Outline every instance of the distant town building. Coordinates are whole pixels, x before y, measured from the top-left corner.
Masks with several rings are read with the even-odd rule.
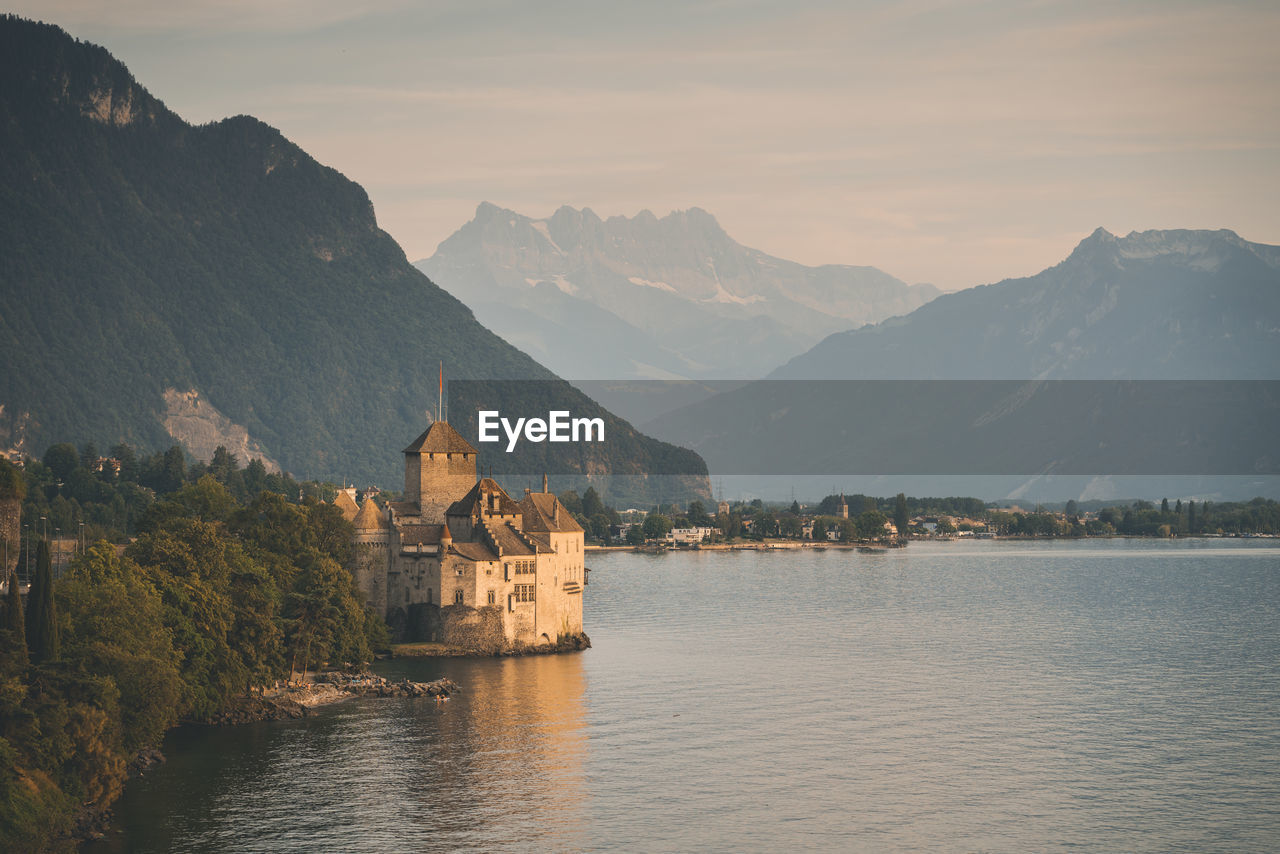
[[[713,535],[715,529],[710,527],[673,528],[665,537],[666,542],[678,545],[683,545],[700,543]]]

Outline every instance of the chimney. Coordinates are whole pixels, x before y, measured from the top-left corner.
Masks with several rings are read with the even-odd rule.
[[[542,480],[542,492],[545,493],[549,492],[548,485],[548,478],[545,471]]]

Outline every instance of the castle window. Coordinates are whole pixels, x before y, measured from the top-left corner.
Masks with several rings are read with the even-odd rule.
[[[535,602],[535,584],[518,584],[514,586],[514,601],[519,602]]]
[[[491,589],[488,593],[488,604],[492,605],[496,603],[496,592]]]
[[[455,596],[454,600],[455,604],[459,605],[463,604],[464,600],[464,594],[462,589],[457,589],[455,592]]]

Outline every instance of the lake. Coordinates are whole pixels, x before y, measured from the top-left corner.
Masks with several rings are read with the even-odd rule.
[[[843,851],[1236,851],[1280,848],[1280,548],[1268,540],[919,543],[881,555],[832,550],[590,554],[585,623],[595,647],[583,653],[513,659],[396,660],[378,672],[424,680],[447,676],[464,688],[450,700],[373,699],[342,702],[301,721],[175,730],[164,744],[169,761],[129,785],[107,839],[84,850],[151,852],[378,852],[434,850]]]

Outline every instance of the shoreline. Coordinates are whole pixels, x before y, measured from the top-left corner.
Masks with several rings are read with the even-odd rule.
[[[315,709],[353,698],[374,697],[427,697],[442,701],[461,688],[447,677],[421,684],[408,679],[392,680],[367,671],[351,674],[336,672],[315,673],[312,681],[286,684],[257,692],[249,691],[232,698],[226,709],[208,720],[183,720],[166,732],[183,727],[234,726],[268,721],[295,720],[315,714]],[[75,821],[71,839],[75,844],[103,839],[113,822],[114,797],[110,803],[83,805]],[[167,759],[157,746],[140,750],[129,763],[124,787]]]
[[[750,541],[733,543],[712,543],[693,546],[677,546],[666,544],[632,545],[608,545],[586,544],[583,552],[631,552],[647,554],[662,554],[670,552],[717,551],[784,551],[810,549],[825,550],[829,549],[846,550],[871,549],[889,551],[915,544],[970,542],[1041,542],[1111,540],[1129,539],[1158,541],[1212,539],[1238,540],[1255,539],[1280,539],[1280,534],[1215,534],[1164,537],[1134,534],[1111,534],[1091,536],[1044,536],[1010,535],[974,537],[934,537],[913,539],[901,544],[887,545],[881,541],[823,542],[784,540]]]
[[[471,658],[516,657],[530,655],[550,655],[568,652],[576,652],[591,648],[591,639],[583,632],[565,636],[553,644],[512,646],[491,650],[479,650],[453,646],[437,642],[427,641],[392,644],[389,658]]]

